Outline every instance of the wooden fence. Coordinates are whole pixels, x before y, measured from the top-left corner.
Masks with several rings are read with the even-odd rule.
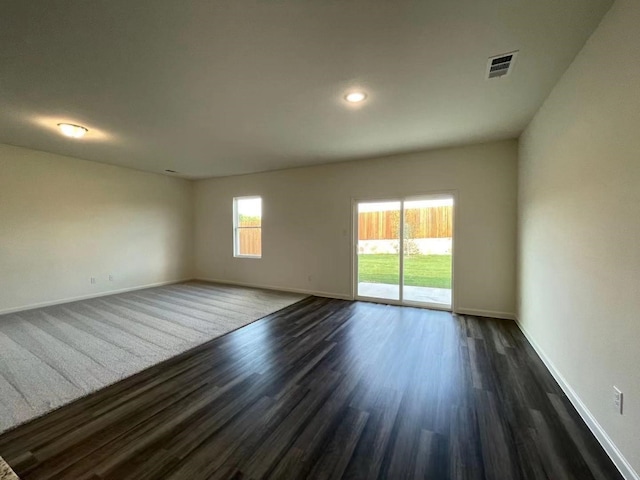
[[[239,237],[239,254],[244,255],[261,255],[262,250],[261,233],[261,229],[252,228],[248,229],[239,229],[238,233]]]
[[[449,206],[409,209],[405,210],[405,232],[406,238],[452,238],[453,220],[453,208]],[[399,239],[400,211],[380,211],[378,212],[363,212],[358,214],[358,226],[359,240]]]
[[[238,232],[239,250],[238,254],[245,255],[262,255],[261,228],[239,228]],[[238,225],[240,227],[261,227],[261,217],[240,215]]]

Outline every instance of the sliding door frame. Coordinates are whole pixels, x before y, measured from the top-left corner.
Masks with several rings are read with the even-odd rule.
[[[456,264],[456,238],[457,208],[458,198],[457,191],[434,191],[432,192],[424,192],[413,195],[393,197],[380,197],[352,198],[352,270],[351,274],[352,280],[352,296],[354,300],[401,306],[406,306],[456,312],[455,276]],[[414,302],[404,300],[404,242],[405,202],[409,201],[430,199],[439,197],[451,197],[453,201],[452,249],[451,290],[452,298],[450,306],[424,302]],[[400,202],[399,261],[399,300],[362,296],[358,295],[358,203],[370,203]]]

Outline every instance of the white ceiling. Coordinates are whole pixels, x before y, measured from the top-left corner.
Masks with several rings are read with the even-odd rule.
[[[189,178],[231,175],[508,138],[518,137],[613,1],[609,0],[140,0],[3,0],[0,18],[0,142],[155,172],[172,169]],[[512,75],[490,82],[484,79],[487,57],[520,49]],[[61,137],[55,126],[62,121],[84,125],[91,131],[81,141]],[[370,98],[358,108],[347,105],[341,97],[353,87],[366,89]]]

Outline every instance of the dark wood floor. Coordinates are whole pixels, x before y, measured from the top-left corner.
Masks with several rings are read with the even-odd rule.
[[[278,313],[211,342],[0,436],[0,453],[23,479],[136,479],[273,478],[500,479],[621,479],[618,473],[513,322],[452,315],[448,313],[311,297]]]

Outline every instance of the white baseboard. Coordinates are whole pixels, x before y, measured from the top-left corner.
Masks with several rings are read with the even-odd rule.
[[[293,288],[258,284],[242,282],[220,279],[216,279],[199,277],[194,280],[204,281],[208,282],[256,288],[303,294],[311,295],[321,297],[348,300],[353,300],[353,296],[336,293]]]
[[[516,318],[516,323],[529,342],[575,408],[588,427],[594,435],[623,477],[627,480],[640,480],[640,476],[629,463],[575,391],[539,346],[533,339],[519,321]]]
[[[513,313],[496,311],[476,309],[460,308],[456,308],[454,313],[466,315],[470,315],[477,316],[495,318],[512,320],[516,320],[516,315]]]
[[[105,291],[98,293],[66,298],[52,301],[48,301],[0,310],[0,315],[24,311],[67,303],[89,299],[102,297],[116,294],[123,293],[150,288],[183,282],[191,280],[191,278],[186,278],[143,285],[114,290]]]

